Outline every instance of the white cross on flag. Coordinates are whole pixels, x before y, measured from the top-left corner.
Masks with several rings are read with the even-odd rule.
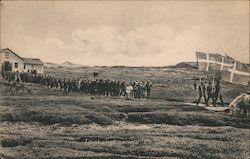
[[[226,70],[232,67],[233,67],[233,62],[235,61],[231,58],[227,56],[223,56],[219,54],[215,53],[208,53],[196,52],[197,61],[198,63],[198,67],[200,71],[204,71],[221,70]]]
[[[250,73],[249,74],[250,68],[248,65],[247,65],[243,63],[236,61],[235,62],[233,67],[227,70],[222,72],[222,80],[227,81],[231,83],[246,85],[250,84],[249,83]]]
[[[239,84],[248,85],[250,75],[249,72],[249,66],[243,63],[239,62],[228,56],[223,56],[219,54],[215,53],[210,53],[196,52],[197,61],[198,63],[198,67],[199,71],[212,71],[216,70],[218,71],[222,71],[222,80],[227,81],[231,83]]]

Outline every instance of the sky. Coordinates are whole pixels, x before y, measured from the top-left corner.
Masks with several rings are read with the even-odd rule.
[[[242,62],[249,63],[249,1],[138,1],[30,1],[2,1],[1,12],[1,48],[9,48],[18,54],[23,57],[32,57],[39,58],[45,62],[61,63],[68,61],[78,64],[94,66],[107,66],[116,65],[139,66],[163,66],[175,64],[184,61],[196,61],[195,51],[226,54]]]

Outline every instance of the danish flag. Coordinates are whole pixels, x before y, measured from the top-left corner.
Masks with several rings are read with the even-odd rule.
[[[215,71],[213,70],[221,71],[221,77],[223,81],[227,81],[231,83],[246,85],[250,84],[249,83],[250,73],[249,74],[250,69],[249,65],[243,63],[235,60],[232,58],[226,55],[224,56],[217,53],[210,53],[196,52],[197,61],[198,63],[198,67],[199,71]]]

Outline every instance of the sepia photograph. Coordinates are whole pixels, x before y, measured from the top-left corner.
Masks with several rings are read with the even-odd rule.
[[[0,159],[250,159],[250,31],[250,1],[243,0],[110,0],[0,0]]]

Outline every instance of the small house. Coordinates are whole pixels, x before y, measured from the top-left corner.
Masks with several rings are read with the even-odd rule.
[[[21,72],[40,73],[40,74],[43,73],[43,63],[40,59],[34,58],[23,58],[8,48],[3,48],[5,49],[0,49],[0,72],[4,70],[4,71],[8,71],[17,72],[15,71]]]
[[[42,72],[43,74],[43,67],[44,63],[39,59],[35,58],[23,58],[23,60],[24,72],[37,73],[41,74]]]

